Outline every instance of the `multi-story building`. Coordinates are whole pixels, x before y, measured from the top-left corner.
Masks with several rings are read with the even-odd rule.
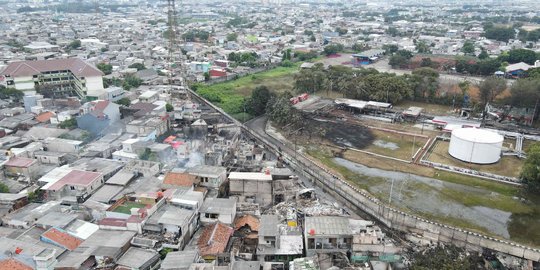
[[[80,98],[85,98],[88,92],[99,92],[103,91],[103,87],[102,72],[93,66],[78,58],[69,58],[67,59],[61,59],[30,61],[22,61],[9,64],[0,74],[5,78],[4,82],[6,87],[13,87],[18,90],[33,93],[38,92],[46,97],[53,97],[77,96]]]

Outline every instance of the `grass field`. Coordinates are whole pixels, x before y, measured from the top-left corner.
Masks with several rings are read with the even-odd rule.
[[[500,161],[494,164],[490,164],[484,165],[467,163],[454,158],[448,154],[449,142],[439,140],[436,144],[432,149],[428,159],[430,161],[449,165],[463,168],[467,168],[483,172],[486,172],[505,176],[514,177],[519,177],[519,174],[523,165],[524,160],[514,156],[503,156]]]
[[[259,40],[258,39],[256,36],[252,35],[247,35],[246,38],[249,42],[255,43]]]
[[[144,204],[134,202],[130,202],[128,201],[114,209],[113,213],[114,212],[115,212],[127,214],[131,214],[131,209],[134,208],[144,208],[147,206]]]
[[[272,91],[276,93],[280,93],[288,90],[292,90],[294,82],[294,74],[298,69],[300,63],[296,63],[291,67],[281,67],[239,78],[235,80],[209,85],[201,85],[197,87],[197,93],[216,105],[220,107],[225,111],[240,121],[249,120],[252,116],[246,114],[242,114],[244,110],[243,106],[245,98],[250,96],[253,89],[263,85],[267,87]]]
[[[375,141],[370,145],[362,150],[405,160],[411,160],[412,156],[416,151],[424,145],[427,140],[425,138],[405,135],[384,131],[373,129],[370,130],[375,137]]]

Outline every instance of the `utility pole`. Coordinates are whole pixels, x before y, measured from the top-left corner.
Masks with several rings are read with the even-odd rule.
[[[391,204],[393,189],[395,179],[393,176],[392,179],[390,191],[389,200],[389,204]]]
[[[176,42],[176,29],[177,25],[176,16],[176,5],[175,0],[167,0],[168,18],[168,69],[169,67],[168,81],[170,88],[171,94],[173,89],[173,70],[175,61],[174,57]]]

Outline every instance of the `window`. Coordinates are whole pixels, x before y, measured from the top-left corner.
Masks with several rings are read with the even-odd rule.
[[[70,186],[70,190],[75,190],[75,187],[74,186]]]
[[[308,249],[314,249],[315,247],[315,239],[311,238],[308,238]]]

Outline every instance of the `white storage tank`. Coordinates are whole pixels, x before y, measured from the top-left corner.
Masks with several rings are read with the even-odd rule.
[[[503,136],[494,132],[483,129],[471,128],[460,128],[452,131],[448,153],[453,157],[466,162],[480,164],[490,164],[498,162],[501,156],[502,146],[504,138]]]

